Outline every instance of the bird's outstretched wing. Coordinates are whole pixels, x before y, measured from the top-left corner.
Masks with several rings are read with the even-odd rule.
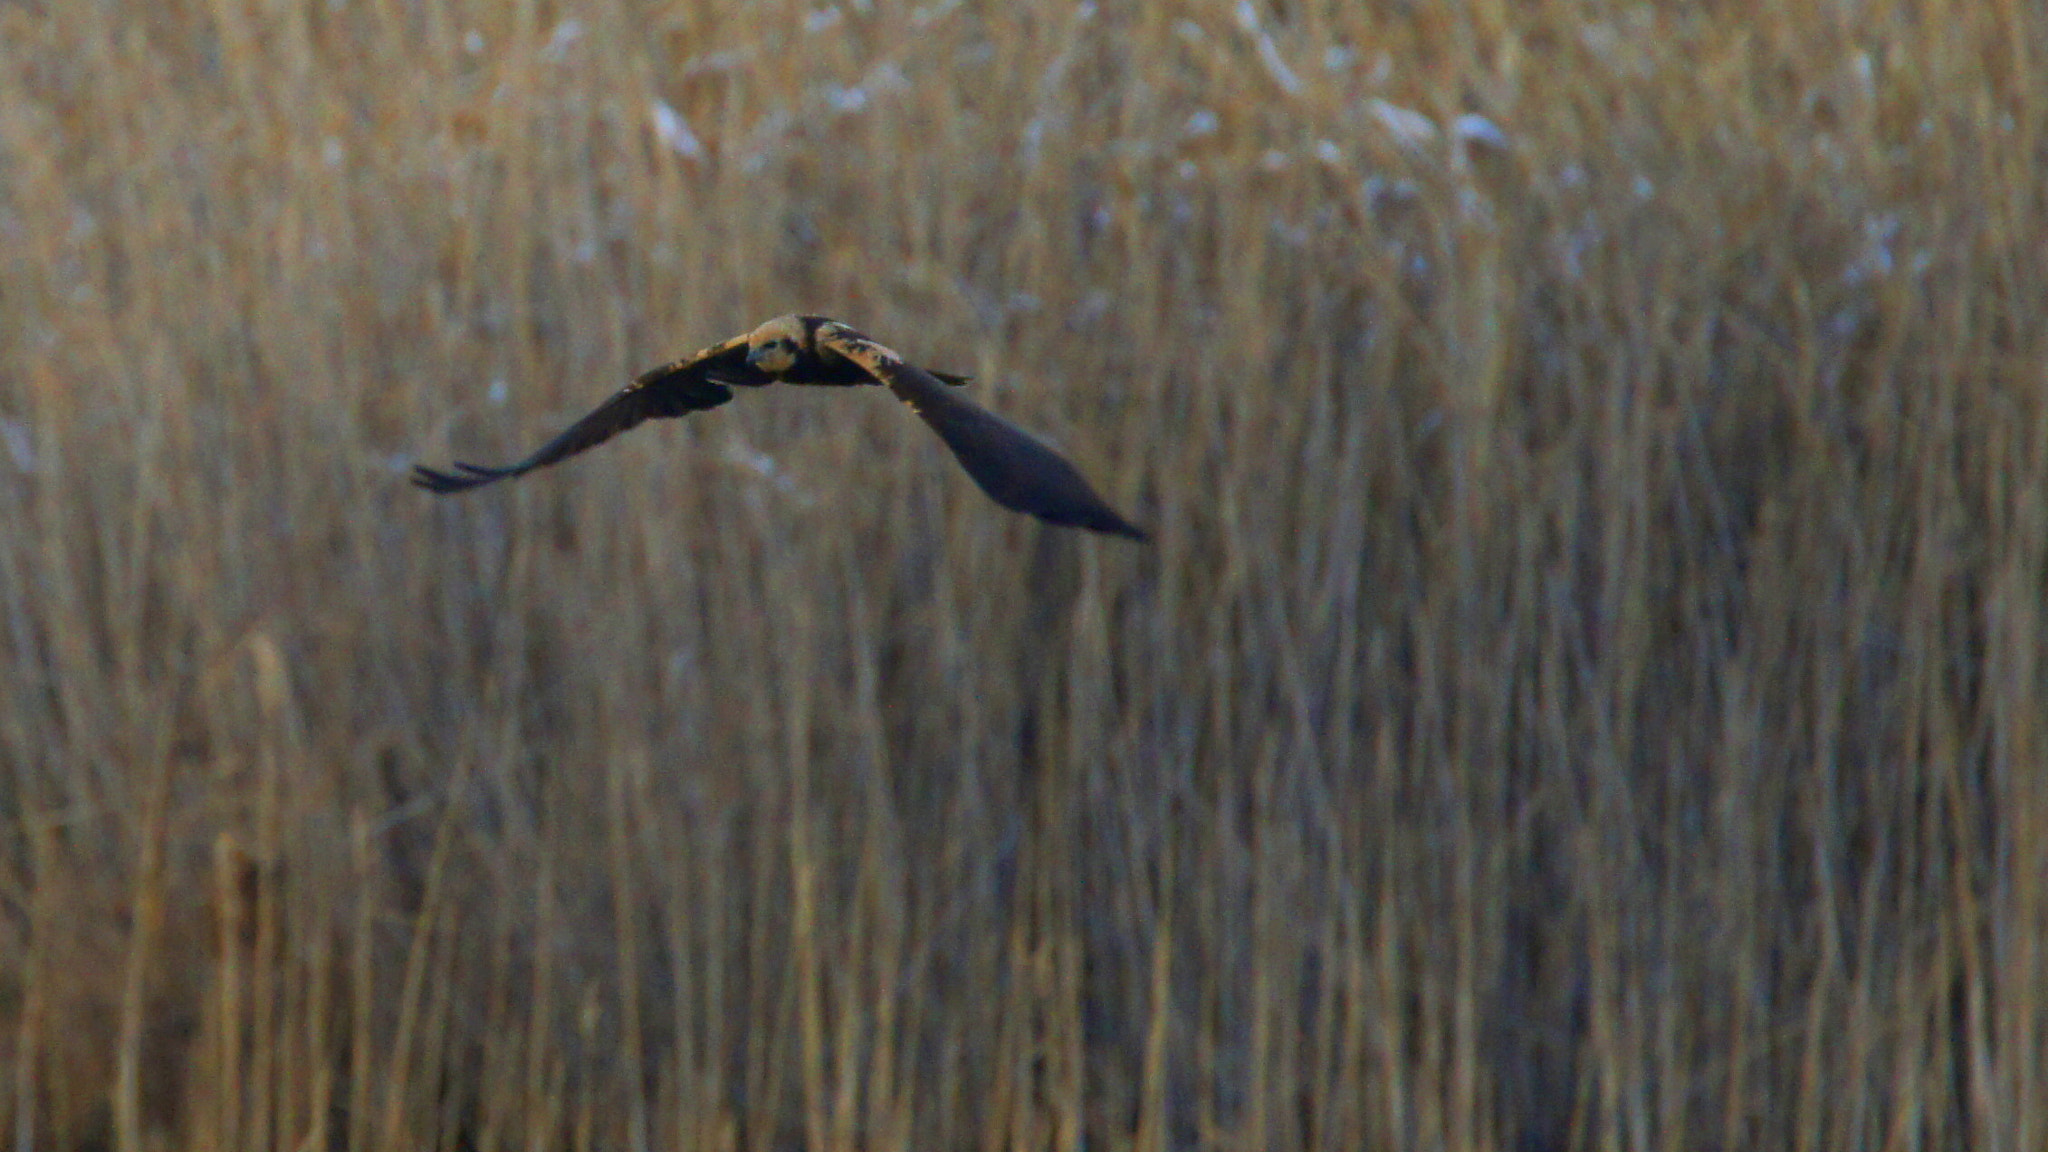
[[[416,485],[437,493],[460,492],[519,475],[560,461],[597,445],[652,418],[676,417],[722,405],[733,397],[728,384],[767,384],[770,379],[747,364],[748,339],[744,335],[705,349],[687,358],[650,370],[524,460],[499,468],[456,461],[453,472],[416,466],[412,479]]]
[[[1145,540],[1148,534],[1111,509],[1074,466],[1039,438],[955,393],[931,373],[903,360],[899,354],[840,324],[819,332],[820,343],[861,367],[905,402],[939,435],[976,483],[998,504],[1052,523]]]

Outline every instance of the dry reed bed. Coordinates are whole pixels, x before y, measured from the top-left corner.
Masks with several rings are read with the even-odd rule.
[[[0,1062],[0,1116],[18,1148],[153,1147],[1989,1147],[2038,1146],[2045,1122],[2043,748],[2044,408],[2041,16],[2023,5],[1695,6],[1013,6],[257,5],[11,5],[0,9]],[[843,317],[931,364],[973,372],[988,403],[1056,436],[1158,535],[1150,549],[1047,532],[990,507],[884,396],[772,393],[635,436],[511,490],[440,502],[404,486],[409,461],[520,452],[641,367],[798,306]]]

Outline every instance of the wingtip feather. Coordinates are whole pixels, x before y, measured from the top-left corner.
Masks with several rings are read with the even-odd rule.
[[[448,494],[464,492],[516,473],[512,470],[490,469],[457,461],[453,466],[466,474],[439,470],[416,464],[410,479],[415,486],[437,494]]]

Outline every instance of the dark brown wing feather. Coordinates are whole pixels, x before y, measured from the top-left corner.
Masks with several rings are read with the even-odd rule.
[[[861,365],[907,404],[939,435],[975,482],[1000,505],[1053,523],[1145,540],[1148,535],[1110,508],[1075,467],[1038,437],[956,394],[932,374],[904,361],[895,352],[857,335],[840,335],[827,341],[835,352]]]
[[[718,406],[733,398],[728,383],[765,384],[769,379],[746,364],[747,339],[740,337],[706,349],[688,358],[648,371],[524,460],[500,468],[456,461],[454,473],[416,465],[412,479],[416,485],[437,493],[461,492],[544,467],[595,446],[650,419],[676,417]]]

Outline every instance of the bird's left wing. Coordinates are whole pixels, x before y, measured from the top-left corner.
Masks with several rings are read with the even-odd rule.
[[[1109,507],[1076,468],[1041,439],[955,393],[931,373],[905,361],[899,354],[844,326],[836,324],[818,334],[822,346],[855,363],[906,403],[939,435],[976,483],[999,505],[1057,524],[1145,540],[1148,535]]]

